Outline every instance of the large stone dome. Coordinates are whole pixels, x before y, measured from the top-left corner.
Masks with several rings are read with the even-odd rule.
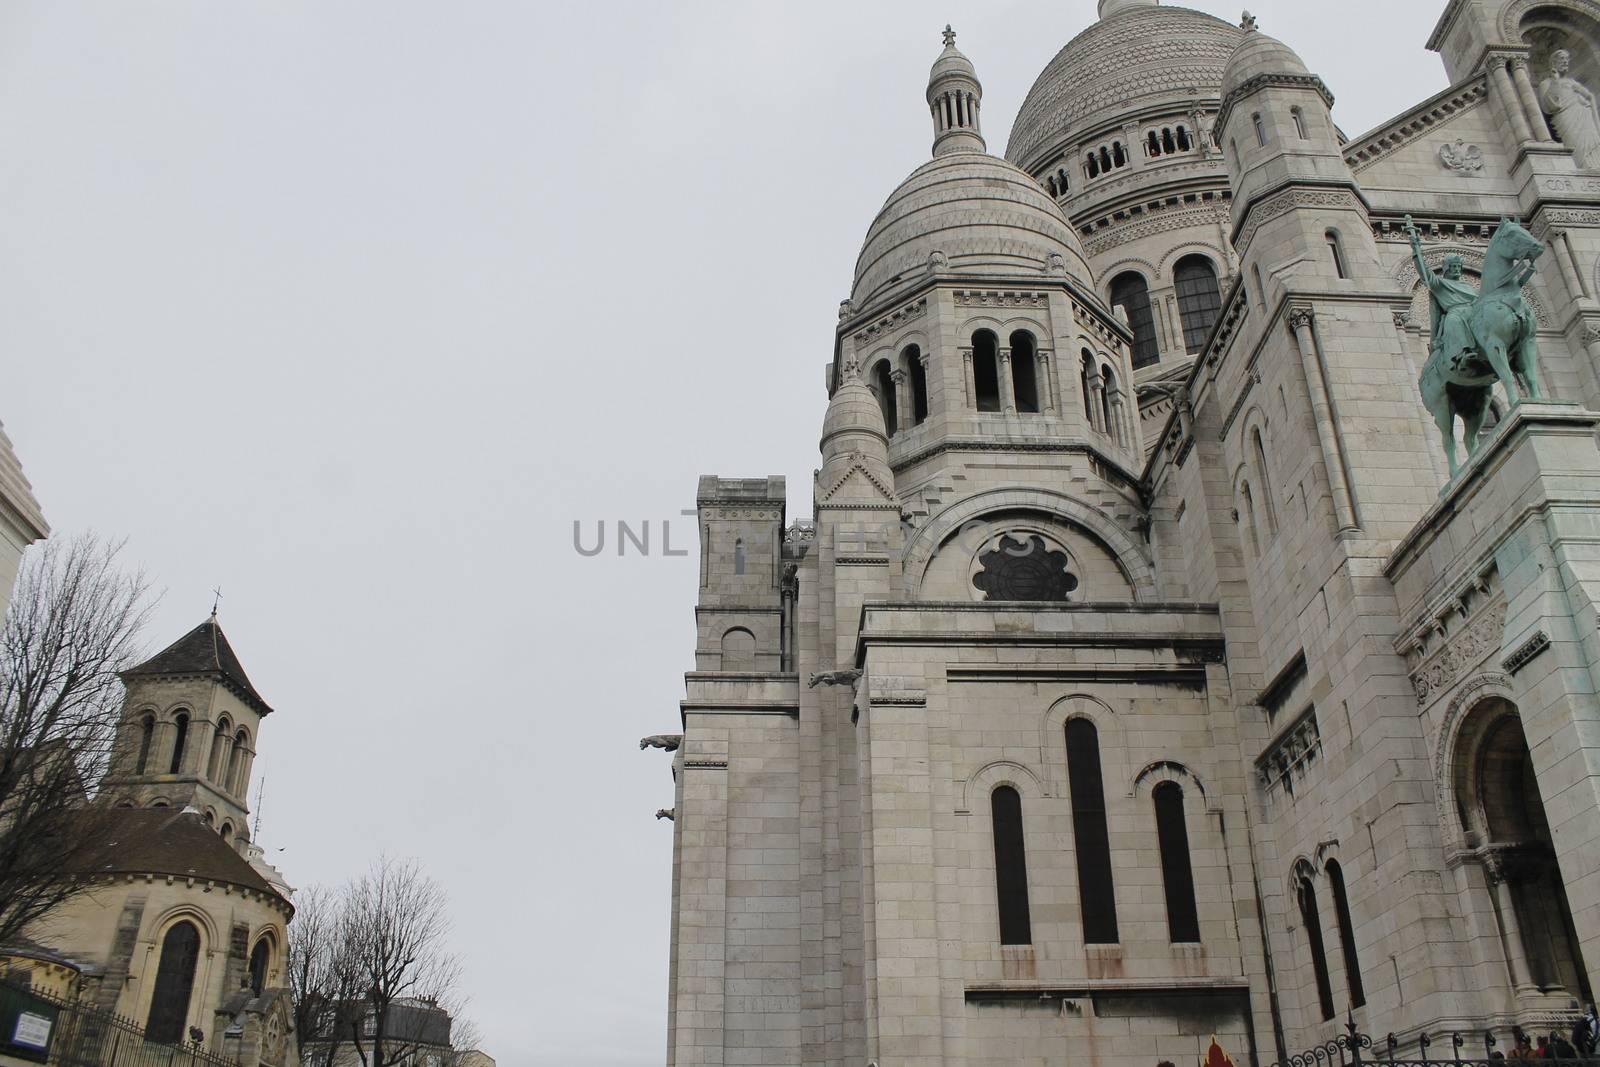
[[[1045,68],[1026,98],[1012,127],[1005,158],[1027,169],[1045,161],[1038,157],[1057,149],[1068,136],[1160,100],[1217,99],[1226,65],[1245,31],[1211,15],[1180,7],[1141,5],[1112,12],[1069,42]]]
[[[944,253],[939,272],[980,275],[1048,274],[1062,270],[1090,288],[1093,279],[1074,231],[1059,207],[1034,179],[1008,162],[982,152],[958,151],[936,157],[913,172],[890,196],[869,229],[856,268],[851,302],[861,309],[898,282],[928,272],[933,252]]]

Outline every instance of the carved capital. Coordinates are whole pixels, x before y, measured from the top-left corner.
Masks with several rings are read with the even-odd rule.
[[[1600,341],[1600,323],[1590,322],[1586,322],[1584,326],[1583,339],[1585,346],[1590,346]]]
[[[1309,307],[1291,307],[1287,314],[1289,325],[1297,332],[1302,329],[1309,329],[1315,320],[1315,311]]]
[[[1527,57],[1522,55],[1515,55],[1510,58],[1510,66],[1515,71],[1526,71],[1529,66]]]
[[[902,384],[907,378],[907,374],[903,369],[895,368],[890,371],[890,378],[891,382],[897,385]]]
[[[1393,319],[1395,327],[1400,330],[1404,330],[1409,326],[1411,317],[1409,311],[1395,310],[1393,313]]]

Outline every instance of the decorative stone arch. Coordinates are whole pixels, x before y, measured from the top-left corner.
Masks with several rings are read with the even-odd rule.
[[[1040,724],[1040,767],[1044,769],[1049,782],[1049,796],[1067,796],[1067,767],[1065,747],[1065,724],[1073,718],[1086,718],[1094,724],[1100,738],[1102,778],[1110,781],[1113,776],[1108,768],[1114,765],[1120,767],[1122,755],[1125,751],[1122,723],[1115,709],[1101,698],[1085,692],[1074,692],[1055,700],[1042,716]]]
[[[1156,266],[1149,261],[1141,258],[1130,257],[1117,262],[1099,274],[1103,281],[1104,290],[1100,295],[1109,301],[1110,283],[1118,276],[1131,270],[1142,275],[1148,287],[1155,288],[1156,280],[1161,276]]]
[[[1003,320],[988,314],[980,314],[962,320],[958,329],[958,344],[965,347],[972,347],[974,334],[981,330],[988,330],[996,335],[997,347],[1003,345],[1007,332]]]
[[[192,903],[181,902],[171,906],[158,915],[151,928],[151,944],[158,949],[167,932],[180,921],[187,920],[194,922],[201,934],[201,957],[222,944],[221,936],[214,919],[206,912]]]
[[[1214,246],[1203,242],[1189,241],[1178,245],[1164,254],[1157,266],[1161,278],[1170,278],[1170,271],[1177,261],[1195,254],[1204,256],[1210,263],[1216,275],[1220,287],[1227,274],[1223,254]]]
[[[1039,319],[1031,316],[1019,315],[1006,321],[998,332],[1003,346],[1009,343],[1010,334],[1018,330],[1025,330],[1032,333],[1039,348],[1050,348],[1050,332]]]
[[[893,358],[898,361],[904,354],[908,347],[915,345],[926,359],[932,352],[933,348],[925,332],[919,329],[908,331],[895,339],[892,349]]]
[[[164,796],[157,796],[149,801],[147,806],[152,809],[166,808],[170,808],[172,805],[171,799]]]
[[[1521,24],[1528,14],[1539,8],[1551,8],[1560,9],[1583,15],[1600,22],[1600,3],[1595,0],[1515,0],[1503,9],[1500,28],[1503,41],[1507,43],[1521,44]]]
[[[935,553],[967,523],[991,514],[1018,511],[1031,511],[1048,515],[1082,530],[1105,546],[1134,590],[1134,602],[1154,600],[1157,594],[1152,563],[1130,534],[1097,509],[1071,496],[1045,489],[1016,487],[994,489],[965,498],[940,512],[911,536],[902,555],[906,597],[915,601],[927,569]]]
[[[1412,293],[1411,320],[1426,329],[1430,327],[1429,319],[1430,307],[1427,287],[1423,285],[1413,257],[1408,250],[1392,270],[1392,275],[1402,289]],[[1469,272],[1481,278],[1484,261],[1484,248],[1458,243],[1435,245],[1424,250],[1424,258],[1430,268],[1439,271],[1446,256],[1452,254],[1459,255],[1462,259],[1464,272]],[[1551,328],[1550,318],[1530,283],[1522,287],[1522,294],[1534,313],[1538,328],[1542,330]]]
[[[1499,698],[1514,708],[1516,704],[1511,677],[1501,672],[1490,671],[1477,674],[1462,685],[1447,707],[1439,727],[1434,756],[1434,783],[1437,808],[1446,849],[1468,847],[1468,828],[1463,824],[1456,800],[1456,772],[1466,753],[1491,723],[1486,720],[1475,720],[1471,713],[1487,701]],[[1463,727],[1471,725],[1472,729],[1464,731]]]
[[[191,701],[184,700],[171,704],[158,715],[158,720],[170,723],[175,722],[179,714],[187,715],[191,729],[195,727],[198,723],[203,721],[194,710]]]
[[[1127,794],[1129,798],[1136,798],[1142,794],[1149,794],[1161,783],[1171,781],[1182,787],[1191,786],[1200,799],[1202,810],[1209,813],[1220,810],[1213,802],[1200,777],[1184,764],[1177,761],[1164,759],[1151,762],[1138,772],[1133,778]]]
[[[1010,760],[1001,759],[992,761],[976,770],[963,784],[958,813],[971,814],[975,803],[990,795],[999,786],[1010,786],[1025,798],[1032,797],[1037,799],[1048,798],[1053,795],[1048,782],[1040,779],[1031,769],[1020,763]]]
[[[876,348],[867,356],[860,359],[858,365],[858,374],[864,380],[870,383],[877,366],[881,363],[886,363],[891,371],[895,369],[900,349],[896,347],[881,346]]]
[[[1315,884],[1319,875],[1319,868],[1310,856],[1303,853],[1296,856],[1290,866],[1289,881],[1291,892],[1296,888],[1301,878],[1306,878]]]

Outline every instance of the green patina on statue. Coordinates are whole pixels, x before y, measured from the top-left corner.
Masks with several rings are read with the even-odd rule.
[[[1432,314],[1431,352],[1419,379],[1422,396],[1441,433],[1452,476],[1459,470],[1454,434],[1455,417],[1462,418],[1469,458],[1477,450],[1479,433],[1490,403],[1493,384],[1500,381],[1512,406],[1524,396],[1542,398],[1536,359],[1536,321],[1521,289],[1536,271],[1533,262],[1546,247],[1515,221],[1503,218],[1492,237],[1484,257],[1481,292],[1461,279],[1461,256],[1448,255],[1437,273],[1425,261],[1418,232],[1409,215],[1404,219],[1419,274],[1430,290]]]

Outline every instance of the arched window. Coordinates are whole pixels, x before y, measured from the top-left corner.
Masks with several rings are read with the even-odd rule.
[[[210,810],[206,810],[203,814],[202,818],[205,825],[209,828],[214,827],[215,823],[215,814]]]
[[[1037,414],[1040,410],[1035,339],[1032,334],[1024,330],[1017,330],[1010,335],[1011,355],[1011,365],[1015,406],[1018,412]]]
[[[1096,726],[1089,719],[1073,718],[1065,726],[1071,804],[1083,926],[1083,942],[1090,944],[1117,943],[1118,933],[1107,821]]]
[[[1187,835],[1182,788],[1176,782],[1166,781],[1157,785],[1153,792],[1158,842],[1160,852],[1170,940],[1175,943],[1192,943],[1200,940],[1194,882]]]
[[[146,1028],[146,1040],[155,1043],[173,1044],[182,1042],[186,1035],[187,1020],[200,944],[199,931],[191,921],[183,920],[171,927],[164,936]]]
[[[1169,154],[1173,153],[1177,151],[1177,146],[1171,128],[1164,128],[1162,132],[1162,144],[1165,152]]]
[[[140,738],[135,773],[139,775],[146,773],[154,734],[154,716],[146,715],[140,720]]]
[[[1336,859],[1329,859],[1326,866],[1337,919],[1351,1007],[1362,1007],[1365,1003],[1364,988],[1360,975],[1353,926],[1342,868]]]
[[[1302,923],[1310,952],[1321,1012],[1321,1017],[1324,1021],[1334,1019],[1334,1005],[1315,892],[1309,877],[1302,874],[1298,879],[1297,894]]]
[[[1091,151],[1087,156],[1085,170],[1088,178],[1092,179],[1098,176],[1100,172],[1098,160],[1094,152]]]
[[[888,436],[894,436],[897,426],[897,405],[894,384],[889,360],[881,360],[874,366],[872,374],[872,389],[877,396]]]
[[[270,944],[267,938],[263,937],[256,944],[252,950],[249,962],[249,972],[250,986],[254,995],[258,997],[262,994],[265,984],[270,955]]]
[[[1291,108],[1291,114],[1296,131],[1299,139],[1304,140],[1309,139],[1303,113],[1300,107],[1296,106]]]
[[[742,539],[736,539],[734,549],[734,574],[738,576],[746,574],[746,551],[744,543]]]
[[[755,667],[756,641],[752,632],[743,628],[733,628],[724,633],[721,642],[721,670],[726,671],[753,671]]]
[[[207,771],[207,776],[214,782],[221,780],[221,776],[226,767],[226,753],[232,725],[225,714],[216,724]]]
[[[1146,147],[1147,156],[1152,157],[1158,157],[1161,153],[1161,143],[1156,131],[1152,130],[1148,132]]]
[[[913,425],[919,425],[926,421],[928,414],[928,402],[926,370],[923,364],[919,346],[914,344],[907,347],[902,354],[903,369],[907,375],[911,386],[912,416]]]
[[[221,826],[219,833],[224,840],[231,845],[233,842],[233,827],[231,823],[224,821]]]
[[[1261,113],[1256,113],[1252,115],[1252,121],[1255,133],[1258,141],[1258,145],[1264,147],[1267,143],[1267,136],[1265,127]]]
[[[1191,354],[1200,353],[1219,315],[1222,302],[1217,273],[1210,260],[1202,254],[1192,254],[1178,261],[1174,268],[1174,280],[1186,351]]]
[[[1179,150],[1186,152],[1190,150],[1192,145],[1188,132],[1185,126],[1179,125],[1176,131],[1176,137]]]
[[[1120,440],[1121,435],[1112,411],[1111,397],[1116,388],[1116,379],[1109,365],[1102,365],[1101,372],[1102,385],[1100,397],[1102,424],[1109,436]]]
[[[1112,143],[1112,157],[1114,167],[1119,168],[1123,167],[1127,161],[1124,149],[1119,140]]]
[[[1127,271],[1117,276],[1111,283],[1110,298],[1112,304],[1124,308],[1134,333],[1133,354],[1133,365],[1136,369],[1157,362],[1159,353],[1147,282],[1137,271]]]
[[[1070,189],[1067,169],[1064,167],[1058,169],[1057,175],[1058,181],[1058,187],[1061,195],[1065,195]]]
[[[175,774],[180,773],[187,737],[189,718],[187,714],[179,713],[175,720],[174,741],[168,773]]]
[[[227,786],[236,795],[243,795],[247,784],[244,780],[245,763],[249,742],[249,737],[246,731],[242,728],[235,734],[230,761]]]
[[[1081,351],[1081,380],[1085,419],[1092,428],[1095,424],[1096,412],[1093,396],[1092,383],[1094,358],[1091,352],[1086,349]]]
[[[1002,945],[1026,945],[1032,943],[1031,935],[1025,846],[1020,795],[1013,787],[1000,786],[991,793],[992,820],[1000,933]]]
[[[1052,197],[1058,196],[1056,179],[1053,175],[1046,178],[1046,186]]]
[[[1103,173],[1109,171],[1113,168],[1112,158],[1108,148],[1102,146],[1099,151],[1100,168]]]
[[[1326,232],[1325,236],[1337,277],[1343,279],[1348,278],[1348,273],[1342,243],[1337,231],[1331,229]]]
[[[997,359],[998,340],[995,334],[988,330],[980,330],[973,334],[973,369],[976,405],[979,412],[998,412],[1002,410]]]
[[[1261,494],[1267,522],[1268,537],[1276,537],[1277,527],[1271,480],[1260,426],[1251,427],[1251,443],[1252,457],[1256,466],[1257,481],[1262,487]]]
[[[1262,552],[1262,543],[1257,526],[1256,508],[1249,481],[1241,481],[1239,490],[1240,504],[1239,520],[1246,528],[1249,543],[1255,557],[1259,558]]]

